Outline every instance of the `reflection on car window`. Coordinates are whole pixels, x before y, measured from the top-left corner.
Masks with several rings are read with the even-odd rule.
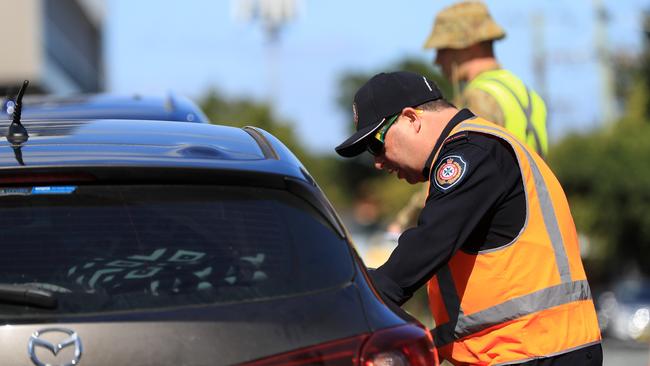
[[[1,225],[4,240],[0,252],[0,270],[4,282],[34,286],[56,292],[62,304],[58,312],[77,313],[244,301],[288,295],[328,288],[344,283],[352,277],[352,263],[346,244],[324,223],[313,209],[298,198],[284,191],[254,188],[197,186],[80,186],[54,189],[32,188],[0,189]],[[18,311],[6,305],[3,312]]]

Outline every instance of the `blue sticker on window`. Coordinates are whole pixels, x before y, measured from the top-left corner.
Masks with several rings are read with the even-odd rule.
[[[33,187],[30,193],[34,195],[41,194],[71,194],[76,190],[77,186],[43,186],[39,187]]]

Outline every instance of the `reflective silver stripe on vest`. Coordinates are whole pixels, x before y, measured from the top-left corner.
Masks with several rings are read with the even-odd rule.
[[[571,282],[571,277],[568,259],[565,249],[564,244],[552,203],[547,187],[540,170],[532,156],[523,144],[510,134],[494,127],[480,125],[469,123],[462,123],[460,125],[495,131],[509,136],[513,142],[517,143],[525,153],[532,171],[537,194],[546,228],[553,247],[557,266],[562,283]],[[499,137],[499,133],[494,135]]]
[[[471,315],[460,315],[456,321],[451,321],[443,324],[433,330],[434,339],[437,347],[446,345],[466,336],[479,332],[493,326],[515,319],[554,307],[577,301],[591,299],[590,289],[587,280],[579,280],[550,287],[510,300]]]

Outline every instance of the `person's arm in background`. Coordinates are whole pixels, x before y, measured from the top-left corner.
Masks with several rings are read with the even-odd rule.
[[[423,208],[428,194],[428,183],[422,183],[420,188],[411,197],[407,205],[400,209],[395,217],[387,227],[387,231],[389,234],[396,235],[395,239],[405,230],[416,225],[418,215]]]

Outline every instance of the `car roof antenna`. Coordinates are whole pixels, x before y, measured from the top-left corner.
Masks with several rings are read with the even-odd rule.
[[[21,117],[22,99],[29,82],[28,80],[24,80],[22,87],[20,89],[16,98],[11,125],[9,127],[6,137],[8,142],[11,143],[13,149],[17,160],[21,165],[25,165],[22,158],[21,145],[28,140],[29,136],[25,128],[20,121]]]
[[[12,118],[12,122],[10,126],[8,131],[7,138],[12,144],[20,144],[26,141],[29,136],[26,130],[20,121],[21,117],[22,99],[29,82],[28,80],[24,80],[22,87],[20,89],[16,98],[15,105]]]

